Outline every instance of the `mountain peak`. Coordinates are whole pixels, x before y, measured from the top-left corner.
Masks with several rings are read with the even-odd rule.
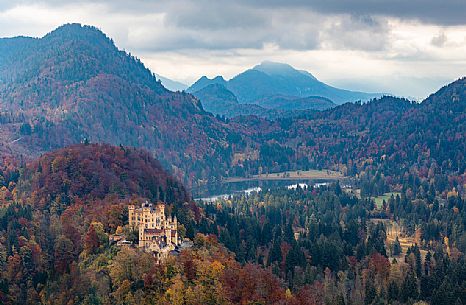
[[[264,61],[257,65],[253,68],[253,70],[257,70],[263,72],[267,74],[280,74],[284,72],[296,71],[292,66],[288,64],[270,61]]]
[[[352,91],[336,88],[328,85],[318,80],[310,73],[306,71],[296,69],[288,64],[270,61],[264,61],[227,81],[223,77],[219,76],[212,79],[203,76],[189,88],[185,91],[189,93],[194,93],[214,83],[222,84],[237,97],[238,102],[252,104],[262,99],[276,96],[295,97],[295,98],[322,97],[329,99],[336,104],[341,104],[360,100],[365,101],[375,97],[379,97],[381,94],[377,94]]]
[[[300,76],[305,75],[310,77],[314,80],[317,80],[312,74],[306,71],[296,69],[289,64],[270,61],[264,61],[252,69],[258,71],[268,74],[272,76]]]
[[[95,42],[100,41],[100,42],[104,41],[107,42],[113,46],[114,44],[112,40],[98,28],[93,26],[78,24],[80,23],[70,23],[61,26],[50,32],[46,35],[44,37],[45,40],[52,40],[56,39],[65,41],[68,40],[87,40]]]
[[[69,23],[60,26],[48,33],[46,36],[51,35],[57,35],[65,33],[69,33],[78,34],[86,32],[95,32],[103,34],[103,32],[96,27],[95,26],[83,25],[79,23]]]
[[[226,85],[227,81],[221,76],[217,76],[214,78],[210,79],[206,76],[203,76],[198,80],[189,88],[187,90],[188,93],[192,93],[200,90],[212,84],[217,84]]]
[[[217,76],[211,80],[217,83],[221,83],[225,82],[225,79],[223,78],[224,77],[219,75]]]

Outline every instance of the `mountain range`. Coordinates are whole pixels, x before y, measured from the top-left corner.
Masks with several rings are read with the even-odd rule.
[[[382,94],[357,92],[335,88],[320,81],[307,71],[297,70],[286,64],[266,61],[226,81],[221,75],[211,79],[204,76],[186,90],[199,98],[205,110],[217,114],[233,117],[239,114],[254,114],[262,116],[278,116],[284,112],[307,110],[324,110],[346,102],[365,101],[382,96]]]
[[[300,116],[286,116],[271,120],[255,115],[240,116],[229,119],[217,118],[205,110],[199,99],[186,92],[173,92],[166,89],[155,75],[137,58],[118,49],[110,38],[94,27],[70,24],[61,27],[39,39],[22,37],[0,40],[0,154],[21,160],[34,158],[48,151],[82,142],[106,143],[144,148],[157,157],[165,168],[191,188],[195,186],[220,182],[224,177],[253,175],[259,172],[273,172],[314,168],[338,169],[349,174],[366,167],[384,167],[390,164],[410,171],[435,161],[445,171],[461,171],[464,158],[466,127],[466,79],[462,78],[443,88],[420,103],[392,97],[384,97],[364,103],[349,103],[322,111],[302,112]],[[229,81],[216,78],[215,84],[201,85],[205,80],[197,82],[189,91],[198,88],[197,92],[227,100],[232,108],[255,101],[254,108],[270,104],[281,107],[289,101],[290,95],[279,95],[282,89],[273,90],[273,98],[266,96],[265,82],[247,83],[250,75],[261,75],[260,79],[281,79],[275,69],[282,71],[282,65],[266,63]],[[298,101],[304,103],[321,101],[321,98],[308,97],[315,93],[310,89]],[[308,73],[298,72],[304,78],[315,82],[330,92],[339,92],[317,81]],[[354,92],[355,97],[370,96]],[[295,70],[287,69],[290,74],[295,75]]]

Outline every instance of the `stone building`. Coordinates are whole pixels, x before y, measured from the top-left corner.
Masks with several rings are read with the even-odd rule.
[[[140,208],[137,208],[133,205],[128,205],[129,226],[138,231],[139,237],[139,242],[138,247],[146,252],[152,253],[159,259],[166,257],[179,244],[177,228],[177,221],[176,217],[167,217],[165,214],[165,206],[162,202],[155,205],[147,202],[142,203]]]

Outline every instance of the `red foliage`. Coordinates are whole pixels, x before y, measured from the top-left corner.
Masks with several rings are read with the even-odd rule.
[[[296,301],[295,305],[320,305],[324,304],[324,290],[325,292],[324,285],[320,282],[315,281],[314,284],[305,286],[299,290],[295,297]]]
[[[248,304],[256,302],[267,304],[277,304],[285,298],[285,292],[278,279],[274,276],[270,270],[264,269],[256,265],[248,264],[242,268],[225,270],[222,280],[228,297],[233,303],[240,304]]]
[[[98,249],[100,245],[99,238],[97,234],[93,225],[91,224],[84,238],[84,248],[87,253],[93,253]]]
[[[146,198],[171,202],[182,202],[190,199],[183,186],[165,172],[158,161],[152,158],[148,152],[129,148],[119,148],[103,144],[93,144],[87,145],[81,144],[72,146],[46,154],[37,160],[28,164],[22,178],[22,185],[31,185],[27,187],[20,188],[20,198],[26,202],[30,201],[34,205],[41,207],[47,207],[52,201],[65,206],[81,200],[88,201],[101,200],[112,194],[125,198],[132,195],[139,195]]]

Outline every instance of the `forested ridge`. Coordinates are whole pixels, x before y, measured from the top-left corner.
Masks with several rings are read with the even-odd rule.
[[[79,144],[46,154],[31,162],[2,170],[3,182],[0,215],[1,232],[0,249],[1,280],[0,301],[4,304],[101,304],[104,300],[95,303],[92,298],[95,281],[110,280],[101,269],[120,251],[109,244],[108,235],[127,226],[127,204],[138,204],[144,200],[169,202],[169,212],[177,215],[182,222],[187,223],[180,231],[193,237],[193,228],[188,226],[194,221],[193,212],[189,204],[189,195],[181,184],[162,169],[161,165],[148,152],[126,147],[115,147],[103,144]],[[135,264],[141,260],[148,263],[140,267],[146,274],[150,268],[155,268],[155,262],[150,255],[146,256],[133,250],[128,252]],[[137,233],[128,230],[127,235],[137,237]],[[105,291],[108,298],[111,291]]]

